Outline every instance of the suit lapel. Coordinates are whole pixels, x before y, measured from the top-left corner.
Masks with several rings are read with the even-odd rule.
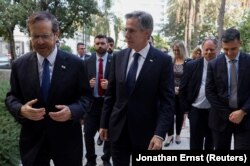
[[[61,89],[57,86],[60,86],[62,84],[64,77],[65,72],[67,69],[67,57],[62,55],[64,54],[59,50],[58,51],[55,62],[52,76],[51,81],[49,93],[48,97],[48,101],[52,101],[49,99],[52,99],[54,95],[55,91],[56,90]]]
[[[94,53],[93,56],[90,57],[88,63],[89,61],[88,66],[88,71],[89,69],[88,74],[88,78],[89,80],[95,77],[96,77],[96,56]]]
[[[151,70],[155,63],[156,57],[153,52],[153,48],[151,46],[150,49],[146,58],[144,62],[140,72],[137,79],[136,83],[135,88],[139,86],[141,82],[142,83],[143,81],[143,77],[144,79],[146,75],[147,77],[147,75]]]
[[[227,90],[228,88],[228,78],[227,65],[225,55],[224,55],[220,57],[219,56],[220,60],[218,62],[218,67],[219,65],[218,69],[218,73],[224,73],[226,74],[222,74],[222,79],[224,84],[225,84]]]
[[[27,74],[27,78],[31,79],[30,80],[30,89],[35,89],[33,96],[39,96],[40,92],[40,82],[38,70],[38,62],[37,58],[36,53],[32,53],[29,64],[28,67],[29,65],[29,70],[25,73]]]
[[[123,54],[123,55],[120,56],[121,60],[120,61],[121,65],[120,63],[121,68],[120,66],[121,69],[121,73],[120,73],[122,81],[125,82],[125,86],[126,85],[126,81],[127,69],[129,58],[129,54],[130,56],[131,49],[126,49]]]

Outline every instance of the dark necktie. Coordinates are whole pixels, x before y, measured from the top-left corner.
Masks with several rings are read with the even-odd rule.
[[[136,81],[136,77],[138,66],[138,59],[140,56],[140,54],[139,53],[135,53],[133,56],[134,59],[131,65],[127,75],[127,80],[126,82],[129,94],[131,93],[135,86]]]
[[[230,60],[230,91],[229,102],[229,106],[232,108],[236,108],[238,107],[237,100],[237,76],[236,65],[235,67],[236,60]]]
[[[104,91],[101,86],[101,79],[103,79],[103,59],[101,58],[98,59],[99,63],[98,78],[98,94],[99,96],[103,96],[104,95]]]
[[[43,62],[43,70],[42,79],[41,90],[44,101],[47,102],[49,90],[50,84],[50,76],[49,65],[49,61],[45,58]]]

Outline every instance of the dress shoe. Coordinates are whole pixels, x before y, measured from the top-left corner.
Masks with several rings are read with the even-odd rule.
[[[111,166],[113,165],[109,162],[111,161],[103,161],[103,166]]]
[[[172,142],[173,144],[173,136],[169,136],[168,139],[167,138],[165,145],[164,143],[164,147],[168,147]]]
[[[100,137],[100,135],[97,140],[97,145],[101,146],[103,143],[103,142]]]
[[[181,140],[180,135],[176,135],[176,136],[175,140],[176,144],[180,144],[181,142]]]

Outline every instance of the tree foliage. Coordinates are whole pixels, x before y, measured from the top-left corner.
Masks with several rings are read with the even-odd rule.
[[[242,50],[246,52],[250,53],[250,33],[249,28],[250,30],[250,12],[246,13],[239,26],[241,35],[242,46]]]
[[[190,44],[190,47],[187,48],[195,48],[205,37],[210,36],[214,36],[218,37],[218,29],[221,25],[222,30],[234,26],[238,26],[240,20],[243,16],[244,12],[248,9],[249,4],[248,0],[237,0],[239,1],[231,0],[227,0],[225,6],[225,11],[222,11],[221,16],[225,15],[223,20],[218,20],[220,6],[222,1],[220,0],[213,0],[209,1],[203,0],[169,0],[168,3],[168,10],[167,8],[168,13],[167,17],[168,23],[163,26],[162,30],[171,43],[175,40],[190,40],[191,42],[186,41],[187,44]],[[224,25],[220,23],[224,20]],[[191,35],[189,34],[191,31]]]
[[[55,15],[58,19],[60,26],[61,37],[73,37],[75,32],[83,25],[88,25],[92,23],[91,21],[92,15],[99,15],[101,14],[98,9],[96,1],[90,0],[10,0],[0,0],[0,13],[1,17],[0,22],[0,36],[4,36],[5,40],[10,42],[10,47],[12,58],[13,60],[16,57],[15,52],[15,47],[14,38],[13,34],[15,26],[20,26],[20,28],[23,32],[27,32],[26,24],[26,20],[28,16],[32,13],[36,11],[48,11]]]

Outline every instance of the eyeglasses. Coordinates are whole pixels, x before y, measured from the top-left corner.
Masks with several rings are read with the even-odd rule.
[[[41,40],[47,41],[45,40],[50,40],[51,38],[54,34],[52,32],[51,34],[37,35],[32,35],[30,36],[31,40],[36,41],[40,38],[41,38]]]

